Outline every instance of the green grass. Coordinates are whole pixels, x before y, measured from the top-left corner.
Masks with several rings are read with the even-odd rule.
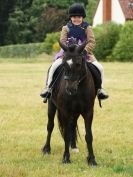
[[[59,132],[56,118],[55,121],[55,128],[53,132],[51,145],[52,149],[51,155],[42,156],[41,149],[46,139],[47,111],[47,104],[43,104],[39,94],[44,85],[44,81],[46,78],[46,73],[51,60],[39,59],[40,60],[35,59],[31,62],[30,60],[19,60],[19,61],[11,59],[12,60],[0,60],[0,177],[87,177],[126,177],[133,176],[133,63],[103,63],[105,70],[105,87],[111,97],[102,103],[103,107],[102,109],[99,108],[97,100],[95,104],[95,111],[93,125],[94,142],[93,142],[96,159],[98,163],[98,167],[94,168],[88,166],[86,160],[87,153],[86,146],[84,139],[84,124],[81,117],[78,122],[81,138],[78,142],[78,146],[80,150],[78,154],[71,153],[71,159],[72,163],[68,165],[63,165],[61,162],[64,149],[64,143]]]

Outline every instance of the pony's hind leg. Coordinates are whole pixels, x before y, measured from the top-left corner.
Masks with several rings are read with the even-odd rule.
[[[54,119],[56,111],[56,107],[55,106],[50,99],[48,102],[48,117],[47,130],[48,134],[47,132],[47,137],[46,142],[43,148],[42,147],[42,152],[45,154],[50,154],[51,150],[50,142],[51,138],[51,136],[54,126]]]
[[[91,128],[93,117],[93,111],[90,110],[89,113],[84,114],[83,116],[85,123],[85,128],[86,132],[85,139],[87,144],[88,154],[87,160],[89,165],[95,166],[97,165],[94,154],[93,149],[92,143],[93,139],[92,131]]]

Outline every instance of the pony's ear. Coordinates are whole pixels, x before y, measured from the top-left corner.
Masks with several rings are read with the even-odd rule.
[[[68,49],[68,47],[63,43],[59,40],[58,42],[61,48],[65,51],[69,50]]]
[[[78,53],[81,53],[84,49],[86,45],[86,44],[89,42],[85,41],[80,45],[79,45],[77,49]]]

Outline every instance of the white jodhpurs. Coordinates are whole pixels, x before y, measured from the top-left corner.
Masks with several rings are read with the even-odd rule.
[[[60,58],[56,60],[51,66],[49,70],[47,83],[47,87],[49,87],[53,79],[53,75],[56,70],[58,67],[59,66],[62,64],[62,58]]]
[[[60,58],[56,60],[51,66],[49,70],[47,83],[47,87],[49,87],[53,79],[53,75],[56,70],[58,67],[59,66],[62,64],[62,58]],[[91,63],[96,66],[100,72],[101,73],[102,87],[103,87],[104,74],[104,70],[102,65],[96,60]]]
[[[102,87],[103,87],[104,75],[104,70],[102,65],[96,60],[91,63],[97,67],[101,74]]]

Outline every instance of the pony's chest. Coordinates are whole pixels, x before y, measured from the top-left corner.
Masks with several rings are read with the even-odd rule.
[[[66,97],[62,97],[58,103],[58,107],[61,108],[61,109],[66,111],[70,113],[76,113],[74,112],[78,113],[76,112],[80,113],[83,112],[83,111],[88,109],[89,105],[88,99],[85,100],[84,98],[74,97],[68,96]],[[88,104],[85,103],[87,103],[88,101]]]

